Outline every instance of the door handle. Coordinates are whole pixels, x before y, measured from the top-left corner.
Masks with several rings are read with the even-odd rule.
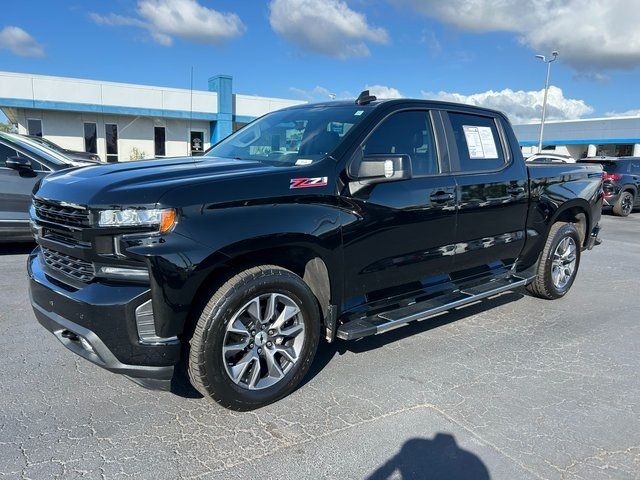
[[[525,193],[525,188],[523,187],[509,187],[511,188],[507,188],[506,192],[509,194],[514,196],[519,195]]]
[[[432,202],[439,203],[443,203],[445,202],[454,200],[454,195],[455,194],[442,191],[437,192],[430,195],[430,199]]]

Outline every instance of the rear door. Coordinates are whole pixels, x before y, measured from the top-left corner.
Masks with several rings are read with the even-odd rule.
[[[525,164],[520,155],[509,147],[505,129],[499,116],[450,111],[446,115],[445,124],[448,134],[452,168],[458,188],[458,210],[456,244],[455,270],[464,276],[464,272],[473,273],[484,268],[500,266],[510,267],[521,252],[525,241],[525,229],[529,200],[528,175]]]
[[[629,166],[628,170],[631,177],[631,179],[634,184],[636,188],[635,202],[635,206],[640,206],[640,158],[636,158],[629,160]]]
[[[418,290],[432,279],[451,272],[455,237],[456,210],[455,205],[455,181],[449,170],[442,124],[438,112],[412,109],[396,112],[383,119],[358,149],[363,154],[408,154],[411,158],[413,174],[411,179],[378,183],[366,186],[345,195],[356,220],[345,224],[343,228],[345,287],[344,296],[347,309],[361,304]],[[435,131],[442,132],[436,138]]]

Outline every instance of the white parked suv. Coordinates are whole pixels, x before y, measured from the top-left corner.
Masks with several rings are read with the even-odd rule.
[[[576,163],[576,159],[575,159],[569,155],[558,154],[554,153],[550,153],[540,152],[532,155],[526,158],[526,162],[545,163]]]

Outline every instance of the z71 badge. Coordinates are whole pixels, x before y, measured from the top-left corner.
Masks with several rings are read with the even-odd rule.
[[[314,177],[310,178],[294,178],[290,180],[290,189],[318,187],[326,186],[328,182],[328,177]]]

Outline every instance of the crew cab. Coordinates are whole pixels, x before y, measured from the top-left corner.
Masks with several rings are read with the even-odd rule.
[[[384,332],[525,285],[531,294],[547,299],[563,298],[576,278],[582,252],[597,244],[602,203],[602,168],[598,165],[526,165],[508,119],[500,112],[459,104],[407,99],[380,101],[364,91],[357,100],[296,106],[265,115],[220,142],[203,156],[104,165],[51,174],[34,193],[31,220],[38,245],[27,261],[32,304],[37,320],[69,349],[88,360],[150,388],[167,389],[184,364],[193,387],[228,408],[243,410],[260,407],[293,392],[309,368],[320,339],[349,341]]]

